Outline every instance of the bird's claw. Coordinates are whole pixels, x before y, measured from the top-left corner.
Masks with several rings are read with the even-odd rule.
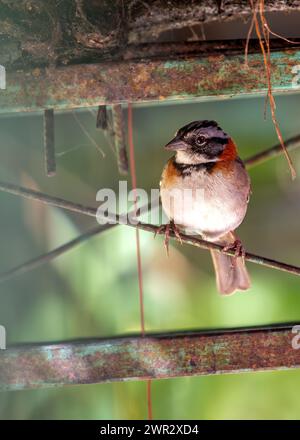
[[[170,235],[170,231],[172,231],[177,239],[182,245],[182,241],[180,233],[177,227],[174,222],[175,221],[170,221],[170,223],[163,225],[160,226],[156,231],[154,235],[154,239],[155,238],[157,234],[161,234],[164,233],[165,235],[164,244],[168,257],[169,255],[169,245]]]
[[[233,250],[234,252],[234,257],[236,258],[240,257],[245,258],[246,252],[244,247],[242,244],[240,239],[236,239],[234,242],[227,245],[223,247],[223,252],[228,252],[226,251]]]

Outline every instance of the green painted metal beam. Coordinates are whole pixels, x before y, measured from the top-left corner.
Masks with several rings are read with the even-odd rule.
[[[190,333],[170,333],[162,335],[134,336],[103,340],[84,340],[77,342],[27,345],[0,350],[0,390],[14,390],[80,384],[86,384],[111,381],[139,380],[228,373],[236,373],[253,371],[291,369],[300,367],[300,350],[293,348],[292,342],[298,342],[298,335],[292,331],[292,325],[267,327],[206,332],[201,331]]]
[[[244,55],[226,54],[206,55],[180,58],[167,60],[149,60],[125,61],[84,65],[77,65],[55,68],[38,68],[31,71],[7,72],[7,90],[0,90],[0,113],[30,111],[40,111],[47,108],[60,109],[67,109],[100,105],[118,102],[147,102],[176,101],[184,99],[194,99],[205,100],[209,98],[225,98],[249,94],[258,95],[266,92],[266,81],[262,57],[259,53],[249,55],[248,68],[244,62]],[[295,71],[300,64],[300,51],[295,49],[275,52],[271,54],[274,93],[300,92],[300,84],[292,80],[297,77]]]

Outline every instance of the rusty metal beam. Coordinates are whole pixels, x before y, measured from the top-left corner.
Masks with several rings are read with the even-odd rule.
[[[162,335],[134,336],[102,340],[84,340],[77,342],[67,342],[55,344],[41,344],[13,347],[0,351],[0,390],[12,390],[80,384],[86,384],[113,381],[153,379],[229,373],[238,373],[252,371],[291,369],[300,367],[300,350],[292,348],[292,340],[296,335],[292,331],[293,325],[280,325],[282,326],[244,329],[188,332],[184,333],[170,333]]]
[[[57,68],[35,69],[33,71],[8,73],[7,78],[7,89],[0,92],[0,113],[27,111],[39,111],[47,108],[60,109],[93,106],[118,102],[129,102],[173,101],[194,98],[201,100],[214,97],[219,98],[251,94],[258,95],[266,92],[266,81],[262,58],[260,54],[249,54],[249,67],[245,67],[243,55],[231,55],[217,54],[200,57],[187,57],[174,60],[151,60],[127,61],[86,65],[75,65]],[[296,74],[292,69],[300,64],[300,50],[291,49],[287,51],[278,51],[271,54],[274,93],[300,92],[300,84],[293,80]]]

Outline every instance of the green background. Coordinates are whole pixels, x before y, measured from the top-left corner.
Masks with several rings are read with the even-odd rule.
[[[0,324],[6,327],[9,344],[110,336],[138,332],[140,328],[135,242],[135,231],[125,226],[120,226],[95,238],[44,266],[0,285]],[[160,332],[172,330],[234,327],[300,320],[300,285],[298,277],[248,263],[253,285],[249,292],[222,298],[217,292],[209,253],[199,249],[172,243],[170,257],[166,257],[162,237],[153,238],[152,234],[141,232],[141,244],[144,285],[146,330]],[[97,206],[96,193],[101,188],[117,189],[119,178],[115,157],[102,133],[95,128],[95,110],[76,112],[77,117],[106,153],[104,159],[82,131],[72,113],[56,113],[57,176],[49,179],[45,176],[43,160],[43,126],[41,114],[24,114],[0,117],[0,179],[32,188],[86,205]],[[289,371],[172,379],[152,382],[153,413],[155,419],[220,419],[300,418],[300,371]],[[241,158],[245,158],[278,142],[269,112],[264,120],[264,98],[248,98],[193,103],[185,102],[134,107],[134,133],[138,187],[146,189],[158,188],[161,171],[170,154],[162,149],[180,126],[197,119],[215,119],[236,140]],[[246,218],[238,233],[248,251],[298,265],[300,241],[299,228],[300,198],[299,177],[292,182],[286,161],[282,156],[250,170],[253,192]],[[145,382],[119,383],[76,386],[63,388],[0,393],[0,419],[78,419],[142,419],[147,417]],[[96,224],[93,219],[71,214],[1,192],[0,241],[1,245],[0,268],[2,272],[68,241]],[[278,118],[285,139],[299,132],[299,95],[277,97]],[[292,155],[296,169],[300,175],[300,155],[296,151]]]

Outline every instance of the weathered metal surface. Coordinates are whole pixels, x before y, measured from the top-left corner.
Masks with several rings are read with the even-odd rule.
[[[64,109],[97,105],[126,101],[137,102],[175,100],[192,98],[205,99],[209,97],[225,97],[244,94],[260,94],[266,92],[266,81],[262,58],[260,54],[249,54],[249,67],[245,67],[243,55],[224,56],[220,54],[201,58],[193,57],[183,59],[164,61],[166,60],[106,63],[87,65],[70,66],[53,69],[38,69],[28,72],[20,72],[12,73],[7,76],[7,89],[0,92],[0,113],[27,111],[35,111],[47,108]],[[271,54],[274,93],[287,92],[295,92],[300,90],[300,85],[294,80],[296,72],[291,70],[300,63],[300,51],[294,49],[289,51],[275,52]]]
[[[194,41],[206,39],[206,31],[210,32],[215,22],[219,29],[230,20],[233,29],[237,27],[243,30],[239,38],[246,38],[251,10],[249,0],[228,0],[224,1],[208,0],[173,0],[169,2],[162,0],[127,1],[121,0],[70,0],[58,1],[38,0],[0,0],[0,27],[1,33],[0,62],[10,69],[38,66],[61,65],[97,61],[105,59],[121,58],[124,50],[130,44],[137,46],[142,44],[178,41]],[[284,19],[291,21],[291,14],[300,10],[300,0],[265,0],[264,5],[265,13],[281,13],[283,24],[281,34],[287,28]],[[238,38],[233,32],[232,38]]]
[[[105,59],[122,58],[122,54],[129,44],[136,46],[143,44],[180,41],[197,41],[209,38],[212,26],[218,26],[218,36],[223,25],[227,28],[227,38],[246,38],[248,28],[250,23],[251,9],[249,0],[228,0],[224,1],[208,0],[172,0],[172,2],[161,0],[128,1],[120,0],[70,0],[58,1],[38,0],[0,0],[0,27],[1,33],[0,60],[9,70],[37,66],[60,65],[97,61]],[[291,15],[300,11],[300,0],[265,0],[264,7],[271,29],[270,14],[281,13],[282,29],[280,33],[287,37],[292,35],[283,33],[288,29],[287,23],[294,21]],[[232,31],[232,37],[228,36],[228,29],[226,25],[230,20],[233,29],[241,29],[241,35],[237,36],[236,31]]]
[[[162,0],[149,0],[145,2],[137,2],[138,7],[142,3],[142,8],[136,8],[140,9],[141,15],[136,15],[130,25],[128,36],[129,42],[169,41],[176,36],[176,30],[178,39],[178,34],[185,37],[190,40],[202,39],[206,39],[206,29],[209,34],[209,28],[204,25],[211,25],[215,24],[220,28],[224,22],[230,21],[233,28],[237,24],[244,24],[245,30],[245,39],[252,14],[251,4],[250,0],[189,0],[185,1],[181,0],[173,0],[169,2]],[[278,0],[264,0],[264,10],[268,15],[269,20],[272,13],[281,13],[281,20],[293,12],[299,10],[300,6],[299,0],[286,1]]]
[[[292,340],[296,335],[292,331],[292,326],[281,326],[274,328],[267,327],[247,329],[175,334],[124,337],[124,338],[66,343],[24,346],[0,351],[0,390],[17,390],[21,389],[128,380],[143,380],[153,378],[164,378],[255,371],[300,368],[300,351],[292,348]]]

